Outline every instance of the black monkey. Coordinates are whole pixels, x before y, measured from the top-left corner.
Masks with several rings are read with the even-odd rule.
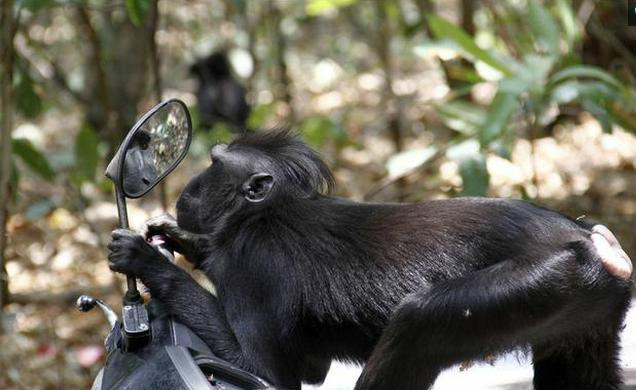
[[[193,265],[201,270],[216,284],[216,297],[201,287],[183,270],[163,259],[141,236],[126,230],[114,231],[109,259],[112,270],[140,277],[153,296],[164,302],[175,316],[202,337],[219,356],[261,376],[284,389],[300,389],[301,381],[322,382],[333,358],[367,363],[355,389],[400,390],[428,389],[442,370],[458,363],[517,348],[530,348],[533,353],[536,390],[615,390],[621,381],[618,362],[619,332],[630,298],[631,263],[614,237],[604,226],[588,224],[522,201],[481,198],[460,198],[412,204],[382,204],[358,203],[322,194],[334,185],[331,173],[315,152],[287,132],[244,135],[229,145],[217,145],[211,151],[213,165],[190,181],[177,202],[177,221],[165,216],[149,222],[150,232],[166,234]]]
[[[157,176],[157,172],[154,161],[154,155],[153,150],[150,146],[152,138],[148,132],[141,130],[135,134],[135,138],[131,141],[131,145],[127,150],[124,162],[123,186],[126,194],[139,194],[145,190],[150,183],[154,182]]]
[[[203,127],[212,128],[216,122],[224,122],[230,125],[233,131],[244,131],[250,112],[250,107],[246,101],[244,88],[233,76],[230,63],[225,52],[219,51],[193,64],[190,69],[191,73],[196,76],[198,82],[197,97],[200,122]]]

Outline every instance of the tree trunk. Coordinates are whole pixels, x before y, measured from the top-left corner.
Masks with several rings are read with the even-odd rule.
[[[0,45],[0,99],[0,118],[1,122],[0,135],[0,332],[2,332],[3,316],[3,307],[8,303],[8,275],[6,271],[7,223],[9,214],[8,205],[11,195],[10,183],[11,169],[11,145],[12,137],[14,104],[13,93],[13,83],[14,39],[17,21],[13,14],[13,0],[3,0],[0,11],[0,26],[1,30]]]
[[[277,85],[274,90],[276,98],[286,103],[287,107],[287,117],[290,122],[293,122],[295,116],[293,104],[293,98],[291,90],[291,80],[288,74],[288,69],[285,57],[287,43],[281,28],[282,14],[275,1],[270,0],[269,5],[269,10],[272,26],[273,43],[272,47],[274,51],[276,79]]]
[[[376,46],[377,54],[381,64],[385,77],[384,104],[388,117],[387,123],[390,136],[394,146],[396,154],[404,150],[404,146],[403,112],[401,99],[393,92],[394,72],[394,64],[392,60],[391,45],[393,30],[389,16],[386,11],[386,1],[377,1],[377,14],[379,27],[378,45]],[[406,182],[402,177],[396,182],[398,192],[397,196],[398,200],[402,200],[405,192]]]
[[[158,6],[159,0],[151,0],[151,6],[149,14],[148,33],[148,42],[150,58],[150,67],[152,75],[153,89],[152,87],[155,97],[156,103],[161,102],[163,98],[162,95],[163,86],[161,72],[160,59],[156,39],[156,33],[158,28],[160,15]],[[159,183],[159,199],[163,211],[167,213],[168,205],[167,186],[168,176]]]
[[[83,32],[87,38],[86,43],[90,55],[85,65],[86,82],[84,86],[84,95],[96,104],[87,106],[87,122],[110,144],[109,159],[113,155],[117,146],[138,117],[141,102],[148,92],[148,81],[152,78],[150,66],[152,60],[148,35],[153,21],[152,8],[140,26],[134,26],[127,17],[121,15],[117,9],[93,9],[83,4],[78,3],[77,8],[79,21]],[[94,27],[99,22],[99,30]]]

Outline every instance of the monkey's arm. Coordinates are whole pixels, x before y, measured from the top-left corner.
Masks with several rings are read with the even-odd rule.
[[[177,320],[187,326],[207,343],[217,356],[237,364],[241,361],[240,347],[233,332],[227,323],[225,315],[217,300],[213,295],[198,284],[186,271],[173,264],[153,247],[146,243],[142,236],[129,230],[119,229],[113,232],[111,242],[108,246],[109,252],[109,266],[114,271],[140,278],[143,283],[149,290],[152,297],[158,299],[167,307],[170,314],[175,316]]]
[[[113,240],[109,244],[109,266],[114,271],[140,278],[153,297],[160,300],[177,319],[205,341],[217,356],[266,379],[272,383],[288,389],[300,389],[300,380],[289,367],[281,363],[281,356],[285,356],[277,342],[276,329],[265,324],[271,323],[271,319],[258,302],[252,302],[247,296],[244,302],[228,302],[228,306],[233,308],[228,316],[216,297],[202,287],[184,270],[173,264],[159,252],[147,243],[141,235],[126,229],[118,229],[112,233]],[[235,297],[244,296],[238,293]],[[236,334],[233,329],[239,330]]]

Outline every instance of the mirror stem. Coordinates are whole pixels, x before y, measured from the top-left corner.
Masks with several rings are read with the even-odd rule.
[[[127,212],[127,208],[125,196],[122,190],[117,185],[115,186],[117,209],[118,209],[119,223],[120,227],[125,229],[129,229],[129,224]],[[136,278],[127,275],[127,282],[126,301],[137,301],[140,299],[140,295],[137,289]]]

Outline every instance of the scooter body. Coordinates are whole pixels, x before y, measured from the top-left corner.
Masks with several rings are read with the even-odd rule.
[[[106,339],[107,359],[105,366],[101,369],[92,386],[92,390],[128,389],[133,390],[173,389],[206,390],[253,390],[271,388],[265,381],[216,357],[204,342],[188,328],[168,315],[159,301],[153,299],[147,306],[151,328],[151,341],[146,345],[134,351],[125,351],[122,342],[122,324],[118,321],[112,329]]]

